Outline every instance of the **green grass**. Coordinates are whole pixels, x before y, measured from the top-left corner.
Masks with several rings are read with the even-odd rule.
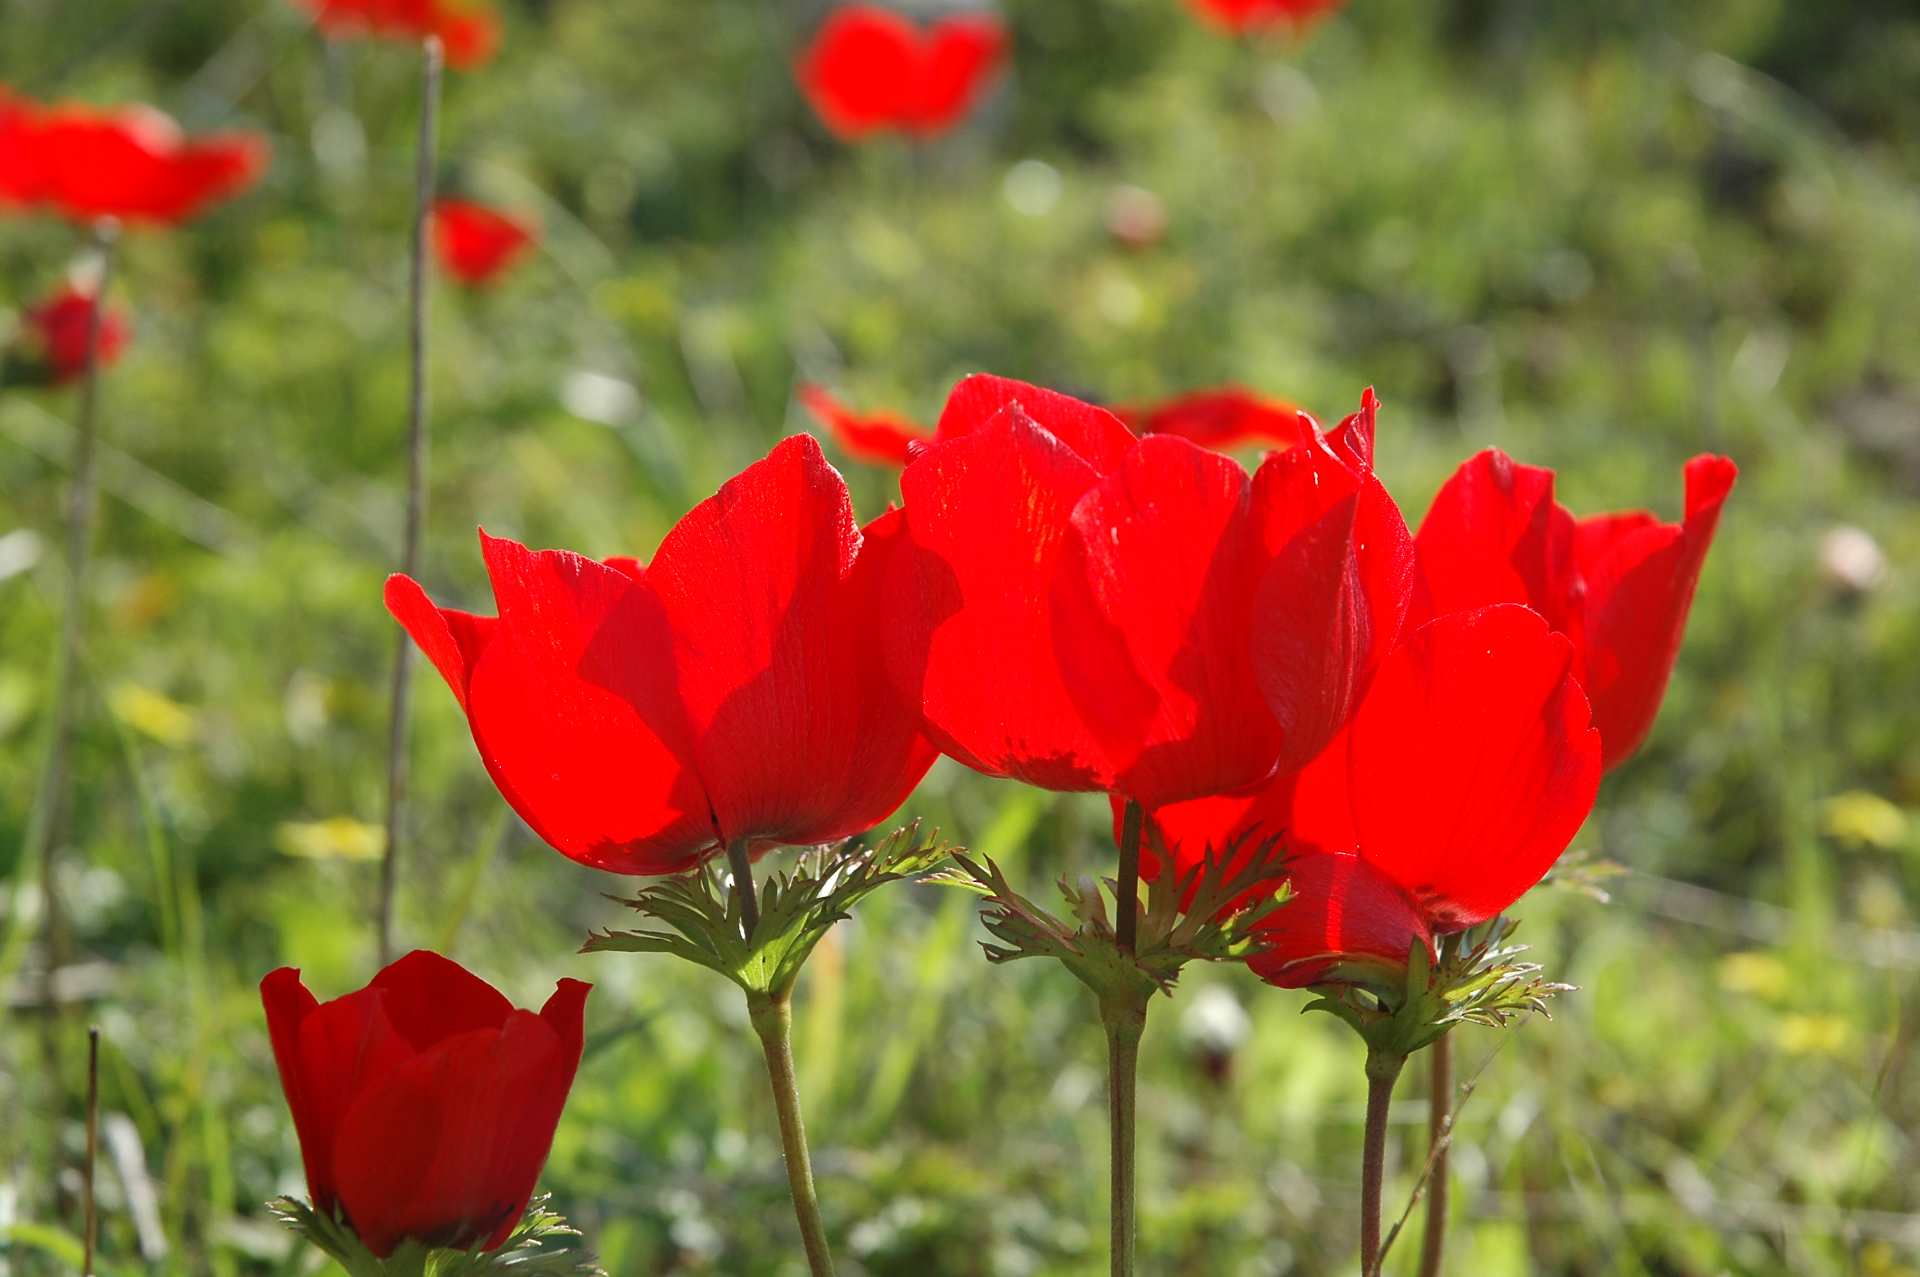
[[[1549,1023],[1459,1035],[1459,1069],[1480,1074],[1458,1144],[1454,1273],[1908,1275],[1920,1270],[1920,920],[1920,212],[1920,24],[1902,4],[1533,5],[1361,0],[1305,43],[1231,44],[1192,23],[1176,0],[1018,0],[1010,86],[966,132],[928,148],[834,146],[805,115],[785,66],[814,5],[515,2],[505,56],[448,84],[443,178],[542,214],[548,250],[494,295],[435,297],[433,490],[425,578],[440,598],[485,599],[473,526],[593,553],[648,552],[678,513],[805,421],[790,393],[802,376],[930,419],[955,377],[980,367],[1120,399],[1240,379],[1334,417],[1379,387],[1382,471],[1413,517],[1458,459],[1489,443],[1555,468],[1574,508],[1677,507],[1683,459],[1714,448],[1742,465],[1662,720],[1642,754],[1608,781],[1578,849],[1625,864],[1608,904],[1549,886],[1527,899],[1522,933],[1551,972],[1577,985]],[[284,822],[380,817],[389,623],[378,590],[397,558],[405,372],[402,308],[413,58],[392,45],[322,50],[280,0],[5,0],[0,80],[37,95],[151,99],[194,125],[268,130],[277,156],[265,188],[185,233],[131,237],[121,279],[138,331],[105,391],[104,515],[64,887],[96,992],[49,1018],[16,966],[0,1024],[0,1273],[69,1273],[86,1023],[104,1028],[104,1105],[132,1122],[168,1258],[143,1261],[121,1175],[103,1173],[105,1273],[262,1274],[304,1271],[260,1204],[302,1184],[253,985],[285,961],[328,997],[371,973],[372,866],[286,855]],[[1089,999],[1056,967],[986,965],[965,895],[930,887],[885,890],[826,943],[800,986],[796,1040],[825,1209],[848,1274],[1032,1275],[1103,1272],[1105,1175],[1099,1029]],[[735,989],[667,960],[572,953],[621,883],[563,862],[503,815],[450,698],[424,673],[416,723],[416,851],[402,873],[401,936],[443,948],[528,1004],[565,974],[592,980],[591,1043],[544,1182],[619,1274],[800,1272],[760,1063]],[[1143,1272],[1350,1274],[1363,1082],[1352,1035],[1239,970],[1194,972],[1148,1027],[1141,1099]],[[0,870],[19,883],[62,587],[58,552],[69,394],[0,390],[0,530],[38,536],[38,562],[0,582]],[[1110,863],[1104,807],[994,784],[942,763],[907,810],[1000,858],[1031,888]],[[58,225],[0,223],[0,295],[26,300],[56,280],[76,244]],[[1892,565],[1877,589],[1848,594],[1821,571],[1819,540],[1836,523],[1867,529]],[[1166,243],[1134,253],[1105,235],[1104,206],[1120,183],[1153,190],[1171,213]],[[1424,1113],[1411,1077],[1396,1115],[1395,1213],[1418,1163]],[[627,382],[638,396],[603,423],[578,417],[580,372]],[[1223,1061],[1199,1046],[1226,998],[1252,1027]],[[862,511],[882,509],[890,476],[847,466]],[[18,887],[0,915],[8,947],[31,923]]]

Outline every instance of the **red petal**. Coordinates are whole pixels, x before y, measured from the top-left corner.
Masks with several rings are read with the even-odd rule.
[[[1613,515],[1580,521],[1574,532],[1573,549],[1583,592],[1574,597],[1575,635],[1584,655],[1584,681],[1605,746],[1605,765],[1611,768],[1633,753],[1643,741],[1656,716],[1680,646],[1698,579],[1723,506],[1738,474],[1733,462],[1723,457],[1701,455],[1686,466],[1686,515],[1682,525],[1662,524],[1643,514]]]
[[[1420,527],[1416,543],[1420,566],[1415,613],[1420,623],[1448,613],[1502,603],[1526,604],[1557,625],[1562,623],[1573,582],[1573,519],[1553,499],[1554,474],[1551,470],[1517,464],[1499,450],[1488,449],[1463,464],[1438,493]]]
[[[655,874],[684,871],[715,850],[718,832],[696,775],[686,766],[691,740],[672,689],[672,645],[662,607],[647,583],[569,552],[538,552],[481,534],[501,616],[491,642],[481,651],[470,677],[469,714],[480,753],[503,795],[545,840],[571,858],[616,872]]]
[[[316,998],[305,988],[297,968],[286,967],[273,971],[261,981],[260,990],[276,1064],[301,1149],[309,1187],[316,1209],[329,1209],[333,1199],[329,1167],[322,1155],[323,1146],[330,1145],[331,1131],[324,1128],[325,1117],[315,1099],[311,1098],[305,1081],[299,1044],[302,1023],[319,1008]]]
[[[376,1255],[384,1256],[409,1237],[432,1247],[469,1248],[510,1230],[525,1208],[559,1115],[553,1079],[575,1065],[553,1028],[539,1016],[515,1010],[502,1026],[459,1034],[389,1070],[355,1099],[343,1115],[335,1154],[343,1203],[356,1233]]]
[[[1403,969],[1416,941],[1432,951],[1432,938],[1417,908],[1397,886],[1351,854],[1307,854],[1290,861],[1288,879],[1294,895],[1270,915],[1258,928],[1262,947],[1249,958],[1249,965],[1262,979],[1281,987],[1306,987],[1329,979],[1336,964],[1365,963],[1391,970]]]
[[[854,459],[878,465],[903,467],[909,459],[913,448],[931,441],[932,433],[902,417],[886,413],[874,413],[863,416],[853,413],[822,387],[804,383],[797,392],[801,400],[845,452]]]
[[[1142,434],[1172,434],[1208,448],[1224,449],[1255,441],[1273,442],[1286,449],[1318,441],[1320,435],[1313,419],[1291,404],[1263,398],[1242,387],[1228,386],[1189,393],[1160,403],[1114,410],[1124,421]]]
[[[294,1115],[315,1208],[330,1212],[342,1200],[343,1188],[336,1152],[342,1116],[366,1087],[413,1057],[413,1049],[395,1029],[384,1012],[384,994],[370,987],[307,1010],[290,1036],[298,1079],[299,1107]],[[276,1058],[282,1044],[276,1040]],[[282,1063],[283,1079],[289,1071]]]
[[[937,134],[955,125],[975,103],[1004,58],[1007,45],[1006,31],[996,19],[973,15],[950,18],[935,24],[921,41],[913,92],[906,126],[921,135]]]
[[[464,711],[468,706],[468,687],[472,671],[495,631],[497,619],[435,606],[416,582],[400,573],[388,577],[383,598],[391,615],[403,626],[446,681]]]
[[[1373,467],[1377,416],[1379,401],[1372,387],[1363,392],[1361,410],[1346,417],[1327,436],[1329,446],[1351,466],[1357,470],[1370,471]]]
[[[429,950],[415,950],[390,964],[375,976],[370,986],[382,990],[386,1015],[394,1027],[416,1051],[423,1051],[448,1038],[478,1029],[498,1029],[513,1010],[512,1004],[492,986],[453,961]]]
[[[1077,502],[1072,517],[1079,549],[1053,597],[1055,631],[1082,640],[1104,629],[1121,639],[1120,651],[1103,642],[1077,642],[1062,665],[1066,686],[1082,717],[1100,735],[1116,768],[1115,788],[1149,807],[1244,787],[1267,776],[1280,747],[1280,729],[1258,694],[1249,639],[1251,588],[1261,561],[1245,472],[1232,460],[1175,436],[1145,438]]]
[[[936,428],[936,439],[944,440],[983,429],[1009,407],[1018,407],[1029,420],[1046,429],[1097,471],[1105,473],[1117,466],[1138,441],[1124,423],[1107,409],[1038,386],[986,374],[975,374],[964,379],[953,388]]]
[[[1411,538],[1393,500],[1370,472],[1352,470],[1327,447],[1315,445],[1269,456],[1254,477],[1254,504],[1269,562],[1254,599],[1251,649],[1265,701],[1285,732],[1280,770],[1298,769],[1322,751],[1352,715],[1400,633],[1411,595],[1414,556]]]
[[[563,978],[539,1014],[558,1039],[559,1051],[554,1066],[541,1071],[535,1084],[516,1106],[502,1113],[493,1174],[496,1198],[520,1203],[510,1218],[504,1219],[482,1246],[489,1251],[503,1244],[522,1216],[550,1150],[553,1135],[575,1076],[584,1045],[584,1006],[592,985]]]
[[[909,21],[885,9],[854,4],[833,12],[796,64],[796,78],[809,103],[831,131],[851,140],[902,122],[908,114],[919,53],[919,32]]]
[[[900,698],[881,666],[881,601],[875,573],[855,568],[863,546],[845,486],[809,435],[788,438],[680,521],[664,540],[647,573],[673,632],[680,693],[694,737],[694,761],[723,835],[798,844],[826,841],[862,831],[891,812],[932,761],[918,733],[918,709]]]
[[[888,623],[888,665],[904,690],[921,704],[934,743],[970,767],[1059,790],[1108,790],[1115,778],[1103,742],[1084,722],[1064,679],[1067,664],[1083,661],[1091,638],[1055,629],[1040,602],[1051,599],[1076,537],[1069,522],[1073,507],[1099,476],[1081,454],[1019,412],[992,407],[986,419],[956,431],[943,419],[943,438],[910,462],[901,479],[910,544],[894,570],[896,610]],[[1113,635],[1100,635],[1101,652],[1112,650]]]
[[[433,232],[436,254],[444,268],[462,282],[477,286],[489,284],[523,256],[535,240],[529,225],[500,211],[470,202],[447,199],[436,202],[433,209]]]
[[[1462,928],[1500,913],[1542,877],[1576,834],[1593,804],[1600,772],[1600,746],[1585,697],[1571,673],[1572,645],[1527,608],[1502,604],[1476,612],[1450,614],[1418,630],[1400,645],[1380,672],[1350,731],[1353,805],[1361,856],[1409,893],[1438,931]]]

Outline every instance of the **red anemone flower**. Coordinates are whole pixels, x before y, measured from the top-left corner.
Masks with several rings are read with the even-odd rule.
[[[466,713],[481,757],[504,797],[540,836],[570,858],[618,873],[665,874],[689,869],[730,843],[813,845],[864,832],[895,811],[930,765],[935,753],[919,732],[919,716],[884,677],[880,651],[884,578],[900,543],[900,512],[891,511],[859,529],[844,483],[809,435],[788,438],[673,527],[648,566],[628,557],[598,562],[564,551],[533,552],[512,541],[480,536],[500,615],[487,617],[436,607],[412,579],[397,575],[387,582],[386,605],[438,668]]]
[[[1282,834],[1294,896],[1262,925],[1265,948],[1249,962],[1264,979],[1289,988],[1319,983],[1348,962],[1402,968],[1413,944],[1494,918],[1540,880],[1571,841],[1591,809],[1601,771],[1599,734],[1573,670],[1573,646],[1538,615],[1520,605],[1504,604],[1444,616],[1408,633],[1390,656],[1345,732],[1306,768],[1238,796],[1208,798],[1161,809],[1150,826],[1154,873],[1165,856],[1184,870],[1209,851],[1242,839]]]
[[[305,987],[296,968],[281,968],[266,976],[260,987],[278,1070],[299,1139],[313,1206],[318,1213],[343,1218],[372,1253],[384,1258],[407,1239],[434,1248],[493,1250],[505,1242],[523,1215],[547,1154],[582,1052],[584,1004],[591,985],[565,978],[538,1014],[516,1009],[491,986],[441,955],[416,950],[387,967],[365,988],[321,1005]]]
[[[1302,27],[1320,19],[1340,7],[1344,0],[1189,0],[1190,5],[1202,16],[1238,34],[1263,27],[1283,26]]]
[[[1553,500],[1553,471],[1517,464],[1497,450],[1488,450],[1467,461],[1440,491],[1421,526],[1417,540],[1419,573],[1415,612],[1421,617],[1498,602],[1521,602],[1533,608],[1574,642],[1576,674],[1591,700],[1609,769],[1637,750],[1653,724],[1680,646],[1693,596],[1724,502],[1738,475],[1733,461],[1721,456],[1698,456],[1685,466],[1685,515],[1680,524],[1665,523],[1642,511],[1577,519]]]
[[[917,448],[931,442],[932,433],[916,423],[895,414],[879,412],[862,415],[854,413],[823,388],[813,384],[803,384],[798,391],[800,399],[846,453],[855,459],[872,464],[898,468],[904,466]]]
[[[1412,542],[1397,509],[1371,471],[1373,399],[1334,433],[1269,457],[1251,479],[1233,460],[1171,435],[1138,438],[1111,412],[1057,393],[991,376],[974,376],[954,388],[931,444],[910,461],[901,477],[910,552],[896,566],[887,655],[895,677],[924,711],[934,742],[967,766],[1052,789],[1108,791],[1148,807],[1245,787],[1310,759],[1340,729],[1397,635],[1410,595]]]
[[[297,0],[314,18],[317,28],[331,37],[372,37],[419,41],[435,35],[441,40],[447,65],[455,69],[472,69],[490,60],[500,44],[501,28],[499,16],[490,8],[470,0]]]
[[[69,284],[40,304],[26,311],[22,319],[30,359],[44,369],[48,381],[55,386],[69,384],[86,372],[94,311],[93,295]],[[129,324],[124,310],[109,305],[100,318],[97,357],[102,368],[115,362],[128,341]]]
[[[953,16],[921,29],[903,16],[878,7],[856,4],[832,12],[796,64],[796,80],[815,111],[835,134],[850,140],[889,129],[927,137],[953,128],[975,104],[1006,57],[1007,35],[999,20],[986,15]]]
[[[1289,403],[1264,398],[1238,385],[1192,392],[1158,403],[1116,406],[1113,411],[1141,434],[1173,434],[1213,449],[1225,449],[1257,441],[1291,448],[1309,442],[1319,430],[1313,418]]]
[[[189,140],[169,117],[143,105],[103,110],[77,105],[39,107],[19,99],[0,100],[0,203],[24,207],[42,206],[77,222],[112,217],[128,221],[170,225],[185,222],[211,205],[251,187],[265,169],[268,153],[265,141],[252,134],[229,134]]]
[[[461,282],[475,287],[490,284],[525,254],[534,243],[534,232],[527,223],[485,205],[454,199],[440,199],[433,206],[433,231],[435,250],[444,268]]]

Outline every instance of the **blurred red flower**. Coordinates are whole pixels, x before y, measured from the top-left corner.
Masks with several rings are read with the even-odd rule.
[[[932,433],[916,423],[898,415],[882,412],[862,415],[852,412],[822,387],[812,384],[802,384],[797,392],[801,400],[842,449],[854,459],[878,465],[901,467],[910,459],[913,449],[931,441]]]
[[[489,285],[523,256],[536,240],[532,226],[500,211],[479,204],[455,199],[440,199],[433,207],[433,236],[437,257],[448,272],[463,283],[475,286]]]
[[[687,870],[735,840],[796,846],[829,842],[869,829],[897,808],[934,760],[916,707],[904,701],[881,672],[883,582],[902,541],[900,512],[889,511],[862,530],[855,524],[846,487],[809,435],[788,438],[694,509],[668,533],[648,566],[628,557],[598,562],[565,551],[538,551],[480,534],[500,615],[485,617],[436,607],[413,580],[397,575],[387,582],[386,604],[444,676],[467,715],[483,761],[506,800],[550,844],[573,859],[618,873],[663,874]]]
[[[1332,979],[1343,962],[1402,968],[1413,945],[1496,916],[1539,881],[1570,842],[1592,807],[1600,775],[1600,737],[1573,671],[1573,646],[1530,609],[1504,604],[1444,616],[1408,633],[1384,665],[1346,731],[1306,767],[1236,796],[1214,797],[1161,808],[1149,826],[1155,873],[1166,856],[1183,870],[1236,839],[1282,835],[1294,897],[1262,924],[1265,947],[1249,964],[1269,982],[1293,988]]]
[[[1279,25],[1304,26],[1338,9],[1345,0],[1188,0],[1191,7],[1202,16],[1234,32],[1244,32],[1258,28]]]
[[[516,1009],[492,987],[445,957],[418,950],[385,967],[366,988],[321,1005],[302,983],[298,969],[280,968],[263,979],[261,993],[278,1070],[300,1143],[314,1209],[346,1220],[368,1248],[383,1258],[408,1238],[432,1247],[497,1249],[523,1215],[545,1160],[582,1052],[584,1005],[591,985],[564,979],[538,1014]]]
[[[264,173],[269,153],[265,140],[250,134],[229,134],[189,140],[167,115],[141,105],[103,110],[79,105],[43,107],[0,93],[0,206],[44,207],[77,222],[112,217],[134,222],[178,224],[249,187]]]
[[[946,18],[922,29],[903,16],[883,8],[856,4],[838,8],[827,19],[796,63],[796,80],[815,111],[834,133],[851,141],[885,129],[929,137],[952,128],[971,109],[1006,58],[1009,38],[998,19],[982,14]]]
[[[22,317],[28,359],[43,369],[50,384],[65,385],[77,379],[86,371],[94,310],[93,295],[69,284],[41,303],[27,310]],[[101,315],[97,355],[101,367],[114,363],[128,342],[130,326],[124,310],[109,305]]]
[[[1162,402],[1139,405],[1118,405],[1112,410],[1140,434],[1173,434],[1210,448],[1225,449],[1252,442],[1267,442],[1290,448],[1310,441],[1319,429],[1313,418],[1291,404],[1262,397],[1243,387],[1231,385],[1191,392]]]
[[[887,624],[889,668],[924,711],[935,743],[971,768],[1057,790],[1105,790],[1148,807],[1242,788],[1312,758],[1342,726],[1395,639],[1411,593],[1412,541],[1395,505],[1371,472],[1372,402],[1332,434],[1270,456],[1251,478],[1231,459],[1174,436],[1137,437],[1111,412],[1051,391],[990,376],[974,376],[954,388],[931,444],[910,461],[901,478],[910,551],[894,570],[896,606]]]
[[[447,65],[455,69],[472,69],[493,58],[501,39],[501,20],[491,8],[471,0],[295,0],[314,17],[316,28],[333,37],[369,36],[405,40],[423,40],[432,35],[441,38]]]
[[[1438,494],[1417,535],[1419,574],[1415,611],[1419,619],[1502,601],[1530,605],[1573,642],[1576,674],[1591,700],[1609,769],[1636,751],[1651,728],[1680,647],[1697,581],[1738,468],[1727,457],[1698,456],[1685,466],[1685,516],[1679,524],[1662,522],[1647,512],[1628,512],[1577,519],[1553,500],[1553,471],[1517,464],[1495,449],[1466,461]]]

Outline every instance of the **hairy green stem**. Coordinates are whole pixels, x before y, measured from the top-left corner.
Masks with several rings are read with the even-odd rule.
[[[1109,1074],[1110,1160],[1110,1236],[1112,1277],[1131,1277],[1135,1270],[1136,1241],[1135,1148],[1138,1052],[1146,1021],[1149,995],[1131,994],[1102,997],[1101,1012],[1107,1040]]]
[[[421,92],[416,157],[416,197],[412,229],[409,294],[410,391],[408,409],[408,476],[401,571],[417,578],[426,509],[426,479],[428,458],[427,365],[428,224],[434,196],[437,116],[443,55],[439,38],[430,36],[423,43]],[[393,957],[393,915],[407,804],[409,715],[413,640],[402,630],[397,635],[390,696],[385,846],[381,869],[377,925],[379,962],[384,967]]]
[[[1429,1095],[1429,1157],[1425,1230],[1419,1271],[1420,1277],[1439,1277],[1443,1265],[1448,1206],[1448,1143],[1452,1116],[1453,1085],[1450,1034],[1443,1034],[1430,1047],[1431,1067]]]
[[[727,855],[733,890],[739,902],[744,935],[750,940],[758,926],[759,914],[756,889],[752,875],[750,852],[746,840],[741,839],[728,842]]]
[[[762,1044],[777,1113],[790,1190],[812,1277],[832,1277],[834,1269],[816,1193],[802,1116],[791,1043],[791,1004],[786,998],[763,994],[748,994],[750,1018]]]
[[[1405,1063],[1405,1056],[1369,1050],[1366,1068],[1368,1092],[1362,1162],[1361,1215],[1361,1277],[1377,1277],[1380,1258],[1381,1222],[1381,1203],[1384,1177],[1387,1125],[1393,1087]]]

